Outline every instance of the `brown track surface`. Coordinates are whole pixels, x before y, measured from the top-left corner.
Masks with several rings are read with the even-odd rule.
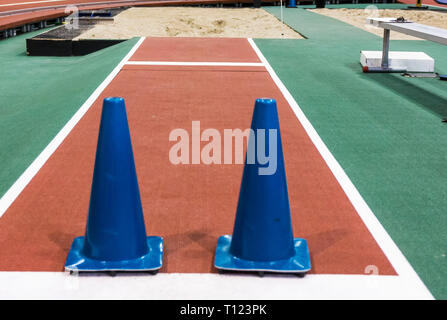
[[[247,44],[247,40],[243,38],[227,38],[223,39],[215,38],[176,38],[174,42],[171,38],[161,38],[153,38],[149,41],[144,41],[137,52],[132,56],[131,61],[169,61],[192,62],[252,62],[259,63],[260,61],[255,52]]]
[[[431,5],[436,6],[443,7],[447,8],[447,5],[437,3],[436,1],[432,0],[424,0],[422,1],[423,5]],[[399,2],[415,6],[417,1],[415,0],[399,0]]]
[[[65,16],[64,10],[49,10],[47,11],[35,12],[12,16],[0,17],[0,31],[12,28],[21,26],[26,24],[38,22],[44,20],[49,20]]]
[[[249,128],[255,98],[270,97],[277,99],[294,231],[296,236],[308,239],[313,267],[312,273],[347,274],[362,274],[367,265],[377,265],[381,274],[395,274],[394,270],[363,223],[324,161],[312,143],[284,98],[264,68],[149,66],[125,66],[66,139],[0,220],[0,270],[33,271],[62,271],[73,238],[84,233],[100,116],[102,99],[107,96],[121,96],[125,98],[148,235],[158,235],[164,237],[165,251],[162,272],[199,273],[216,272],[212,265],[218,236],[232,232],[243,165],[174,165],[169,162],[168,153],[173,143],[168,141],[170,131],[176,128],[191,130],[191,121],[200,120],[202,129],[215,128],[222,132],[224,128]],[[152,53],[147,52],[153,39],[147,39],[134,56],[150,56],[155,60],[163,60],[162,53],[178,41],[176,37]],[[239,45],[239,58],[254,62],[248,42],[244,46]],[[232,40],[219,39],[221,48],[234,50]],[[207,52],[215,52],[215,39],[211,39]],[[189,54],[183,50],[178,56]]]

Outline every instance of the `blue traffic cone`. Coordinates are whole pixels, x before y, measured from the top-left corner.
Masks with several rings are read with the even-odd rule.
[[[296,5],[296,1],[294,0],[289,0],[288,4],[289,3],[287,7],[290,8],[294,8],[298,7]]]
[[[274,99],[257,99],[255,105],[251,127],[253,134],[249,139],[234,227],[233,236],[227,235],[221,236],[218,240],[215,261],[215,267],[222,270],[285,272],[303,274],[311,269],[309,252],[306,239],[293,238],[293,233],[281,140],[276,103]],[[268,153],[270,158],[268,164],[264,159],[260,159],[259,153],[264,154]],[[265,133],[264,142],[259,136]],[[276,161],[272,160],[276,154]]]
[[[85,236],[75,238],[65,264],[66,270],[90,271],[154,271],[160,269],[162,265],[163,246],[161,237],[146,237],[144,220],[127,118],[124,98],[104,98],[98,141],[91,193],[87,225]]]

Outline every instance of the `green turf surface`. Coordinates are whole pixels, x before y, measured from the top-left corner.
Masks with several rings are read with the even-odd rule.
[[[436,298],[447,299],[447,124],[441,122],[442,118],[447,117],[447,82],[436,79],[406,78],[396,74],[363,74],[359,62],[360,50],[381,50],[381,38],[337,20],[300,9],[285,9],[284,14],[285,22],[308,38],[307,40],[277,40],[257,39],[256,43],[305,113],[325,143],[347,173],[375,214]],[[435,59],[437,72],[447,74],[447,47],[426,41],[391,41],[391,50],[424,51]],[[279,17],[279,7],[267,7],[267,11]]]
[[[0,56],[1,64],[0,81],[1,85],[0,96],[0,162],[3,169],[0,172],[0,198],[54,137],[91,94],[128,52],[138,39],[133,39],[91,54],[81,57],[27,57],[25,39],[40,33],[36,32],[0,41]]]

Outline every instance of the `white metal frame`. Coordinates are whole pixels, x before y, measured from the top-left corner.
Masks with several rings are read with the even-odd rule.
[[[369,68],[369,71],[384,72],[401,72],[407,70],[393,69],[389,67],[389,57],[390,35],[391,30],[406,34],[412,36],[446,45],[447,45],[447,30],[439,28],[407,21],[399,21],[393,18],[367,18],[366,22],[371,25],[384,29],[381,67],[377,68]]]

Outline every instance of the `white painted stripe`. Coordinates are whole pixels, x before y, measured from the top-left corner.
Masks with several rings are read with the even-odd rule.
[[[43,1],[25,2],[18,3],[0,4],[0,7],[13,6],[25,5],[30,4],[37,4],[42,3],[55,2],[68,1],[66,0],[43,0]]]
[[[163,300],[178,299],[217,299],[221,300],[238,299],[250,299],[255,300],[272,299],[338,299],[425,299],[429,298],[419,290],[414,290],[413,282],[407,282],[405,278],[397,276],[357,275],[307,275],[304,279],[291,275],[276,275],[266,274],[263,278],[250,274],[184,274],[162,273],[155,275],[129,273],[123,274],[119,273],[114,277],[105,274],[91,274],[71,275],[61,272],[0,272],[0,299],[157,299]]]
[[[23,190],[33,178],[51,156],[89,109],[94,102],[108,85],[112,81],[122,68],[124,64],[128,61],[144,40],[144,36],[136,43],[128,53],[97,88],[84,103],[47,146],[23,173],[4,195],[0,200],[0,217],[2,216]]]
[[[128,61],[125,65],[138,65],[161,66],[226,66],[249,67],[264,67],[264,63],[248,63],[226,62],[185,62],[151,61]]]
[[[260,59],[265,65],[271,77],[281,91],[303,127],[332,172],[368,229],[398,274],[412,285],[412,290],[427,298],[433,298],[431,294],[426,287],[400,250],[388,234],[360,194],[343,169],[324,143],[293,97],[284,85],[252,39],[250,38],[248,41]],[[403,289],[401,294],[405,294]]]

